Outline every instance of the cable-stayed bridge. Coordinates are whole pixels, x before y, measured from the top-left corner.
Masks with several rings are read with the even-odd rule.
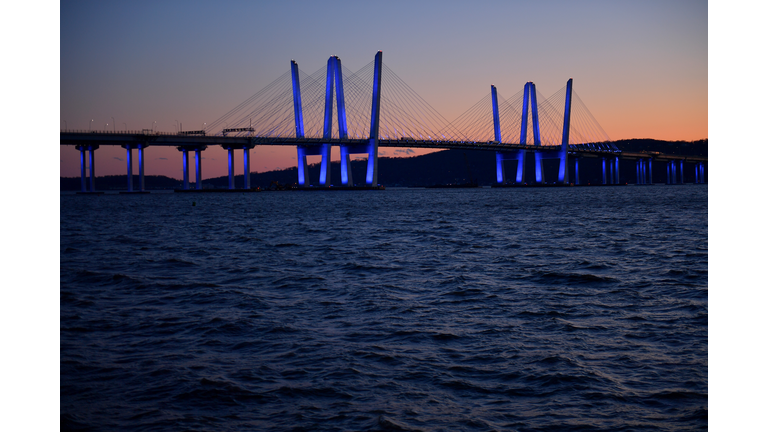
[[[525,83],[521,90],[505,99],[493,84],[489,93],[453,121],[446,119],[383,63],[383,53],[379,51],[372,62],[355,72],[345,68],[337,56],[330,57],[326,65],[310,74],[301,71],[293,59],[289,71],[203,129],[162,133],[151,130],[135,131],[61,131],[60,145],[75,145],[81,153],[81,190],[86,193],[86,166],[90,165],[90,191],[95,192],[94,151],[101,145],[121,145],[127,152],[128,192],[132,191],[133,149],[138,149],[139,189],[143,192],[144,150],[151,146],[176,146],[183,154],[184,190],[189,188],[189,152],[195,152],[196,189],[202,189],[201,152],[213,144],[228,150],[229,189],[234,189],[234,151],[243,150],[243,173],[250,173],[250,150],[256,146],[269,145],[297,146],[298,182],[299,187],[330,187],[331,146],[340,147],[342,186],[378,188],[378,147],[391,147],[442,149],[470,149],[496,152],[496,185],[520,185],[529,183],[525,172],[526,158],[534,158],[534,184],[579,184],[579,160],[584,157],[602,158],[603,184],[618,184],[619,158],[636,160],[638,183],[649,183],[653,159],[667,164],[667,183],[682,182],[683,162],[693,163],[697,182],[703,182],[706,158],[623,152],[610,143],[610,139],[574,90],[571,78],[562,89],[547,98],[538,92],[533,82]],[[355,182],[352,175],[350,154],[368,154],[365,181]],[[313,183],[309,177],[306,156],[321,155],[320,177]],[[557,178],[547,182],[544,176],[544,161],[555,158],[558,162]],[[514,175],[507,176],[505,160],[515,165]],[[244,175],[243,189],[250,189],[250,175]]]

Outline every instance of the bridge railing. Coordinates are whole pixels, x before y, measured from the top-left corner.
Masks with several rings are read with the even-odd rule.
[[[186,133],[189,131],[173,132],[166,132],[146,130],[121,130],[117,131],[95,130],[64,129],[60,129],[60,133],[95,134],[122,135],[128,134],[133,135],[167,136],[188,136],[194,134]],[[197,135],[202,136],[202,133]]]

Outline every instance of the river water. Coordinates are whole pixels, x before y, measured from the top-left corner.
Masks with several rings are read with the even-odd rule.
[[[706,430],[708,394],[708,214],[706,185],[504,189],[390,189],[385,191],[271,192],[237,194],[60,195],[60,407],[62,430],[167,431],[187,430],[346,431],[372,430],[441,431],[539,430],[655,431]]]

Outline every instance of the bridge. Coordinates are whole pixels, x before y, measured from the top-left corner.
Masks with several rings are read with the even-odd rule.
[[[295,146],[297,150],[299,188],[312,187],[307,166],[307,156],[321,155],[320,176],[314,187],[330,188],[331,147],[340,147],[342,188],[378,188],[378,147],[441,149],[470,149],[496,152],[496,186],[518,186],[528,184],[524,161],[532,156],[535,162],[532,184],[579,185],[579,161],[583,158],[599,158],[602,162],[602,184],[619,184],[619,159],[635,160],[637,184],[652,183],[652,165],[654,161],[667,164],[667,184],[683,183],[684,163],[693,164],[696,183],[705,183],[706,157],[622,151],[615,147],[573,89],[573,80],[569,79],[565,87],[548,98],[539,95],[533,82],[524,83],[523,90],[505,100],[493,84],[490,93],[450,123],[384,64],[380,50],[372,62],[355,73],[345,68],[337,56],[330,56],[326,66],[309,75],[301,71],[292,59],[290,71],[203,129],[162,133],[153,130],[131,131],[60,131],[60,145],[74,145],[80,151],[81,193],[95,193],[95,150],[102,146],[120,146],[127,150],[127,192],[133,192],[133,149],[138,150],[139,192],[144,192],[144,150],[152,146],[172,146],[182,152],[183,190],[189,190],[189,153],[193,151],[197,191],[202,189],[201,153],[209,146],[220,146],[228,151],[229,190],[235,190],[234,151],[243,150],[243,190],[250,190],[250,150],[257,146]],[[365,182],[358,185],[352,177],[351,154],[368,154]],[[544,160],[553,159],[558,163],[557,180],[547,183],[544,174]],[[505,169],[508,161],[516,165],[514,176],[508,178]]]

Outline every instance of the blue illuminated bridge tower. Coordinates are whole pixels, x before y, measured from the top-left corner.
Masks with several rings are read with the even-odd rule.
[[[332,132],[333,98],[335,85],[336,105],[341,163],[341,181],[344,186],[354,186],[351,167],[350,154],[365,153],[369,156],[365,182],[367,186],[377,186],[379,127],[381,100],[382,51],[375,55],[370,130],[368,142],[364,144],[348,144],[343,142],[349,138],[347,128],[347,116],[345,104],[341,60],[336,56],[330,57],[327,64],[325,103],[323,127],[323,140],[329,141],[318,146],[297,145],[298,171],[298,183],[301,188],[309,186],[306,155],[321,155],[321,162],[319,184],[325,187],[330,186],[330,165]],[[304,121],[298,67],[295,61],[291,61],[291,71],[293,90],[294,114],[297,140],[304,138]]]
[[[541,138],[539,122],[539,112],[535,85],[532,81],[525,84],[523,100],[520,139],[519,144],[524,145],[527,140],[529,101],[530,102],[533,138],[533,147],[535,162],[535,183],[540,184],[545,183],[543,159],[559,159],[558,183],[567,184],[569,180],[568,165],[569,139],[572,91],[572,77],[567,83],[561,147],[558,152],[546,151],[541,151]],[[508,151],[502,150],[496,151],[496,179],[498,186],[505,183],[505,173],[503,161],[508,160],[517,160],[517,169],[514,183],[521,184],[525,183],[525,168],[526,148],[514,151]],[[492,84],[491,89],[493,114],[494,134],[495,142],[501,143],[502,139],[497,92],[496,87]]]

